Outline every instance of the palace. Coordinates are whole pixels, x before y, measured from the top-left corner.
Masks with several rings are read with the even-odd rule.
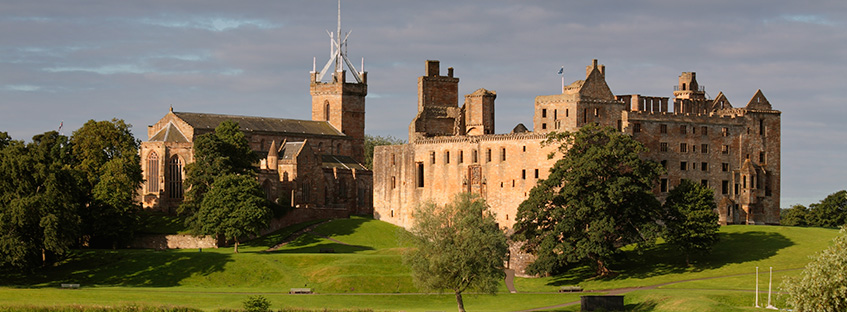
[[[721,224],[778,224],[780,209],[780,112],[774,109],[759,89],[745,107],[733,107],[723,92],[710,100],[692,72],[682,72],[673,92],[674,98],[638,95],[614,95],[607,84],[605,67],[595,60],[587,67],[585,79],[563,87],[562,94],[538,96],[535,100],[532,132],[520,123],[508,134],[494,134],[494,91],[479,89],[465,96],[463,106],[458,105],[458,79],[449,67],[446,76],[441,75],[438,61],[427,61],[424,76],[418,78],[418,112],[409,126],[409,144],[376,147],[374,154],[374,217],[404,227],[412,226],[412,211],[424,200],[444,205],[459,192],[473,192],[484,197],[493,210],[500,226],[507,231],[513,226],[518,206],[540,179],[545,179],[555,160],[547,157],[556,148],[540,144],[550,131],[575,131],[589,123],[616,128],[646,145],[650,149],[642,157],[661,163],[667,170],[653,190],[661,200],[684,178],[713,188]]]

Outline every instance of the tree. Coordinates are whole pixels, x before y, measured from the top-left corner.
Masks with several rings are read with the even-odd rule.
[[[137,219],[137,213],[140,207],[134,199],[143,179],[138,152],[139,142],[131,133],[130,125],[119,119],[113,119],[109,121],[98,121],[90,120],[72,134],[71,140],[76,169],[82,172],[85,178],[86,203],[79,212],[83,222],[83,233],[92,245],[104,244],[114,247],[120,242],[125,241],[132,236]]]
[[[33,136],[33,142],[26,145],[23,141],[5,140],[4,146],[0,148],[0,230],[0,266],[6,265],[19,268],[32,268],[39,264],[43,266],[62,257],[77,241],[80,222],[78,211],[82,205],[82,176],[72,168],[71,146],[67,138],[53,131]]]
[[[608,127],[603,128],[590,124],[575,132],[551,132],[544,144],[559,144],[558,150],[564,156],[554,164],[547,179],[539,180],[525,201],[519,205],[515,227],[515,239],[525,241],[524,249],[538,257],[528,268],[529,273],[556,273],[565,268],[566,264],[589,260],[601,277],[611,274],[608,263],[621,247],[632,244],[642,248],[653,244],[660,231],[657,222],[661,217],[661,205],[652,192],[662,168],[659,164],[640,158],[639,154],[646,151],[645,147],[630,136]]]
[[[842,190],[829,195],[818,203],[812,204],[811,203],[807,221],[814,226],[825,227],[836,227],[847,224],[847,190]]]
[[[251,174],[254,169],[253,164],[259,159],[250,147],[244,133],[239,130],[238,122],[224,121],[217,127],[213,133],[209,133],[198,136],[194,142],[194,162],[185,166],[186,178],[184,182],[186,189],[184,202],[179,208],[179,213],[189,215],[198,211],[206,193],[218,177],[230,174]]]
[[[373,157],[375,146],[394,145],[405,144],[405,141],[401,139],[395,138],[392,136],[388,136],[384,137],[380,136],[365,135],[364,144],[364,162],[365,167],[369,169],[373,169]]]
[[[217,178],[204,198],[199,210],[193,215],[189,217],[189,222],[192,226],[192,231],[196,234],[222,236],[228,240],[235,240],[234,252],[238,253],[239,242],[250,235],[258,235],[261,230],[268,228],[272,216],[272,212],[268,205],[262,190],[256,179],[247,175],[229,174]]]
[[[780,215],[780,224],[788,226],[805,226],[809,225],[807,220],[809,217],[809,210],[804,206],[799,204],[795,204],[791,208],[783,210],[783,211]]]
[[[413,278],[418,287],[429,291],[452,290],[456,297],[459,311],[464,311],[462,292],[471,289],[487,293],[494,293],[504,276],[504,264],[508,250],[505,234],[498,228],[493,215],[482,198],[468,193],[461,193],[452,202],[441,208],[431,203],[421,205],[414,215],[415,223],[410,230],[413,247],[404,254],[404,262],[411,267]]]
[[[718,240],[719,219],[715,211],[716,206],[712,189],[701,184],[692,182],[688,180],[683,180],[680,184],[670,191],[665,201],[664,208],[667,215],[664,219],[666,227],[664,237],[667,242],[678,247],[685,254],[686,265],[690,265],[690,255],[708,253]]]
[[[833,244],[812,258],[811,262],[807,264],[800,276],[787,278],[781,286],[788,294],[787,304],[794,307],[795,311],[801,312],[810,311],[847,311],[847,276],[844,269],[847,265],[847,228],[841,227],[840,235],[833,239]]]

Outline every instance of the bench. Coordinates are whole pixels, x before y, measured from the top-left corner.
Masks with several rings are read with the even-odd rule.
[[[78,289],[80,288],[80,284],[74,284],[66,283],[62,283],[61,286],[61,288],[74,289]]]
[[[582,287],[578,286],[563,286],[557,291],[561,293],[570,292],[579,292],[583,291]]]
[[[312,289],[310,288],[291,288],[289,292],[289,294],[312,294]]]

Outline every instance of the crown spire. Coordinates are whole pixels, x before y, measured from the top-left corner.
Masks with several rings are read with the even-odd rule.
[[[350,61],[347,56],[347,40],[351,32],[350,31],[346,32],[343,39],[341,37],[341,0],[338,0],[338,9],[337,28],[335,33],[327,31],[327,32],[330,37],[331,46],[330,53],[330,58],[317,76],[317,81],[322,80],[324,76],[328,71],[333,62],[335,72],[343,72],[344,63],[354,74],[353,76],[357,83],[363,83],[364,79],[364,73],[357,70]],[[364,60],[362,63],[362,67],[364,67]]]

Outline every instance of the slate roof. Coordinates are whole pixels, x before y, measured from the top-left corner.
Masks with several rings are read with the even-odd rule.
[[[320,155],[322,162],[322,167],[325,168],[355,169],[358,170],[369,170],[357,162],[352,158],[348,156],[334,155]]]
[[[166,142],[189,143],[188,139],[183,135],[173,123],[169,123],[169,124],[158,132],[152,137],[147,141],[154,142]]]
[[[304,143],[305,142],[286,142],[281,149],[282,153],[278,156],[280,160],[290,160],[295,158],[297,154],[301,149]]]
[[[298,135],[304,134],[309,135],[336,136],[346,136],[325,121],[318,121],[262,117],[230,115],[200,113],[180,112],[174,112],[175,115],[196,129],[201,129],[212,130],[219,125],[222,121],[230,120],[238,123],[241,130],[247,132],[255,131],[262,132],[270,132],[283,134]]]

